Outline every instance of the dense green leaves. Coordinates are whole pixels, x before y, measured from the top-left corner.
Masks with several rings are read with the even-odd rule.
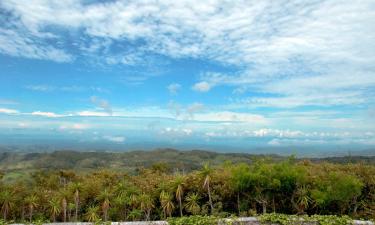
[[[312,223],[320,225],[347,225],[352,224],[352,219],[351,219],[347,216],[331,216],[333,215],[325,216],[316,215],[309,217],[311,216],[297,216],[281,214],[272,213],[270,214],[264,214],[259,217],[260,221],[265,224],[274,223],[276,223],[282,225],[292,225],[290,224],[298,225],[302,225],[308,223]]]
[[[218,224],[218,218],[211,216],[191,216],[189,217],[172,218],[168,219],[168,221],[169,225],[211,225]]]

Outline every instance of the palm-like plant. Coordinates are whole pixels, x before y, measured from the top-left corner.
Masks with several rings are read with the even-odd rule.
[[[255,201],[262,205],[262,210],[263,214],[266,214],[267,212],[268,197],[263,188],[261,187],[255,187]]]
[[[99,208],[98,206],[90,206],[87,210],[86,214],[85,215],[86,220],[90,222],[96,222],[100,219],[99,218],[98,214]]]
[[[70,193],[70,191],[69,193],[66,189],[62,189],[64,190],[60,191],[59,195],[60,195],[62,209],[63,211],[63,221],[66,222],[67,220],[68,201]]]
[[[128,188],[128,184],[124,181],[122,181],[118,183],[115,187],[115,192],[117,196],[123,196],[127,194]]]
[[[118,194],[120,195],[116,195],[112,201],[112,206],[119,210],[120,214],[120,216],[121,220],[125,220],[127,211],[127,205],[129,205],[129,197],[124,194]]]
[[[160,195],[160,201],[163,211],[163,212],[165,219],[168,215],[170,218],[175,207],[172,200],[172,195],[168,192],[162,191]]]
[[[139,197],[140,203],[140,207],[143,212],[144,212],[146,221],[147,220],[150,220],[151,211],[154,207],[154,205],[152,197],[149,195],[144,193]]]
[[[49,204],[50,212],[53,222],[56,222],[56,217],[59,213],[60,215],[61,210],[60,201],[56,198],[54,198],[48,201]]]
[[[210,186],[212,177],[213,170],[207,162],[203,167],[201,171],[200,170],[200,175],[202,176],[204,180],[203,184],[203,188],[207,190],[208,195],[209,199],[209,203],[211,210],[211,214],[214,210],[213,203],[212,204],[211,190]]]
[[[304,213],[306,209],[312,201],[312,200],[309,196],[309,194],[308,189],[304,186],[300,186],[302,187],[298,187],[295,193],[297,200],[296,204],[297,206],[298,214],[304,214]],[[291,198],[294,199],[294,197]]]
[[[105,221],[107,221],[108,217],[108,211],[110,207],[110,201],[111,195],[110,191],[107,190],[109,189],[104,189],[98,196],[97,198],[100,202],[101,200],[101,207],[103,212],[104,220]]]
[[[200,207],[199,203],[200,197],[197,193],[190,193],[185,199],[186,202],[185,206],[186,210],[194,215],[197,215],[200,211]]]
[[[31,223],[32,219],[34,210],[38,205],[38,197],[34,194],[32,195],[30,195],[25,198],[25,203],[26,203],[29,210],[29,220]]]
[[[74,192],[74,196],[75,212],[75,221],[79,220],[78,219],[78,216],[80,200],[80,192],[82,189],[82,185],[79,183],[74,183],[72,187]]]
[[[181,175],[177,175],[174,182],[175,186],[175,190],[176,199],[178,200],[179,204],[180,215],[181,217],[183,216],[182,207],[182,200],[184,191],[185,177]]]
[[[139,195],[137,193],[133,192],[131,193],[129,193],[129,203],[132,208],[133,209],[137,208],[139,203]]]
[[[133,221],[140,219],[142,215],[142,211],[138,209],[134,209],[131,211],[130,212],[128,216],[129,219]]]
[[[14,205],[14,203],[15,199],[12,192],[8,190],[5,190],[0,193],[1,213],[2,211],[4,221],[6,221],[8,215],[11,209]]]
[[[67,205],[68,211],[68,221],[71,221],[72,216],[72,212],[75,208],[75,204],[73,203],[68,203],[68,207]]]

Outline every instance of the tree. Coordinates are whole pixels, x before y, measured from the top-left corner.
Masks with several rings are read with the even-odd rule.
[[[82,186],[81,183],[73,183],[72,187],[74,194],[75,213],[75,216],[74,217],[75,221],[78,221],[78,216],[80,200],[80,191],[82,190]]]
[[[173,211],[175,207],[174,206],[172,199],[172,195],[168,192],[162,191],[160,195],[160,200],[164,216],[164,218],[169,217],[171,217]]]
[[[199,203],[200,197],[197,193],[190,193],[185,199],[186,202],[185,207],[186,210],[194,215],[197,215],[200,211],[200,207]]]
[[[116,184],[114,188],[114,198],[112,201],[113,207],[114,207],[118,210],[120,219],[122,220],[126,220],[127,216],[128,206],[130,206],[131,205],[130,198],[131,185],[125,180],[123,180]]]
[[[183,214],[182,210],[183,210],[182,204],[183,192],[184,194],[185,177],[181,175],[177,175],[174,182],[176,197],[177,201],[178,199],[179,205],[180,215],[182,218]]]
[[[154,207],[154,205],[152,197],[149,195],[144,193],[139,197],[140,203],[140,207],[143,212],[144,212],[145,216],[145,220],[150,220],[151,211]]]
[[[240,200],[242,196],[240,196],[242,192],[243,193],[248,189],[250,188],[250,184],[251,176],[250,167],[246,164],[239,164],[239,165],[232,168],[231,173],[231,186],[232,184],[234,190],[237,194],[237,207],[238,213],[240,216],[241,212],[241,200]]]
[[[299,186],[296,191],[294,195],[293,193],[292,200],[292,202],[297,211],[298,214],[304,214],[309,205],[312,201],[312,200],[309,196],[309,192],[307,187],[305,186]],[[296,202],[295,200],[296,197]]]
[[[54,223],[55,221],[56,223],[56,216],[61,213],[61,208],[59,199],[55,198],[52,198],[52,199],[48,201],[50,210],[51,217]]]
[[[127,216],[127,207],[129,204],[129,197],[124,194],[118,194],[120,195],[116,195],[112,201],[112,204],[115,209],[119,211],[117,211],[119,214],[119,219],[121,220],[125,220]]]
[[[33,214],[35,208],[38,207],[38,197],[34,194],[30,195],[25,198],[25,203],[26,203],[29,210],[29,222],[32,222]]]
[[[346,174],[342,172],[330,172],[325,179],[321,178],[317,179],[316,182],[318,185],[313,189],[311,194],[313,199],[318,207],[328,209],[331,207],[331,211],[334,211],[335,207],[333,206],[337,206],[341,209],[339,213],[343,214],[348,208],[353,200],[355,200],[361,193],[363,187],[363,183],[357,178],[349,174]]]
[[[211,190],[210,185],[212,177],[213,170],[207,162],[203,167],[200,173],[204,180],[203,184],[203,188],[207,190],[208,195],[209,199],[209,203],[211,210],[211,214],[214,210],[213,203],[212,204]]]
[[[101,200],[101,207],[103,212],[104,220],[105,221],[107,221],[108,217],[108,211],[110,207],[110,199],[112,195],[108,190],[109,189],[104,189],[98,196],[97,198],[100,202]]]
[[[73,221],[71,220],[72,216],[72,212],[75,208],[77,206],[73,203],[68,203],[68,207],[67,205],[68,211],[68,221]]]
[[[267,163],[261,162],[256,162],[252,169],[252,172],[249,179],[249,187],[252,187],[255,201],[262,206],[262,210],[263,214],[267,212],[267,207],[271,199],[274,204],[274,198],[277,194],[279,188],[281,184],[280,180],[276,178],[274,164]],[[284,170],[281,167],[280,170]],[[275,207],[274,208],[275,211]]]
[[[14,195],[14,193],[6,189],[3,189],[0,194],[1,212],[2,212],[4,221],[8,220],[7,219],[7,216],[12,208],[13,208],[15,199],[13,195]]]
[[[68,201],[70,193],[69,191],[64,188],[64,189],[61,190],[59,194],[60,196],[62,209],[63,211],[63,221],[66,222],[67,220]]]

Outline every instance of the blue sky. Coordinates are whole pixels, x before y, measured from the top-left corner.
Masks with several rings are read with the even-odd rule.
[[[115,146],[125,149],[135,147],[179,147],[184,148],[225,149],[278,148],[313,147],[322,149],[373,148],[375,144],[375,7],[373,0],[352,1],[219,1],[85,1],[1,0],[0,5],[0,140],[4,145],[19,144],[68,143],[91,146]]]

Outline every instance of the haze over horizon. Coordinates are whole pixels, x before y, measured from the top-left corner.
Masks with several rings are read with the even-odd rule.
[[[355,1],[244,1],[115,1],[79,0],[56,1],[32,0],[1,0],[0,5],[0,146],[21,146],[44,145],[54,147],[116,149],[174,147],[185,149],[193,148],[244,151],[251,149],[264,149],[265,153],[293,147],[293,151],[344,152],[375,148],[375,1],[369,0]]]

